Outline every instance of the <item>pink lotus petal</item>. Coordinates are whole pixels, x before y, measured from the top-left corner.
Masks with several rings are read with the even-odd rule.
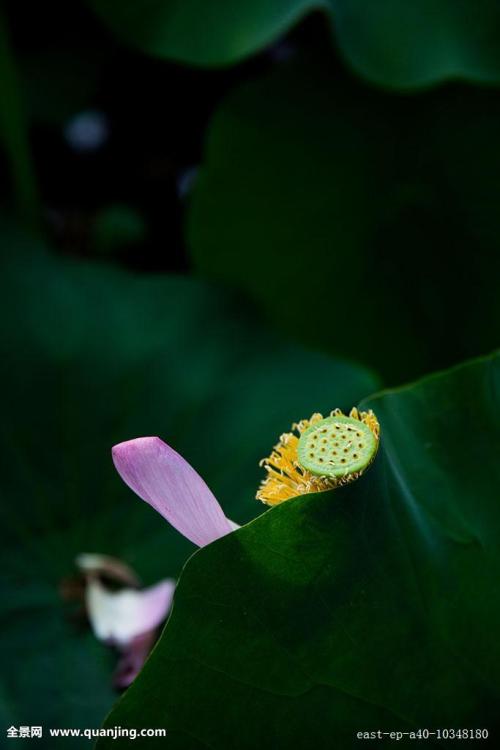
[[[121,443],[115,446],[112,451],[115,467],[126,484],[139,496],[154,508],[181,533],[198,546],[203,546],[231,532],[234,528],[225,516],[217,500],[200,476],[178,453],[157,437],[144,437]]]

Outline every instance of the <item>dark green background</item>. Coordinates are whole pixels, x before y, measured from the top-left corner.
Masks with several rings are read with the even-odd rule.
[[[253,498],[262,474],[257,463],[294,420],[357,403],[382,388],[415,384],[371,398],[385,434],[378,462],[358,486],[285,505],[193,557],[184,574],[172,618],[150,664],[109,720],[125,724],[147,717],[152,726],[167,722],[171,747],[299,746],[305,742],[350,746],[353,728],[484,722],[494,732],[498,678],[498,520],[498,358],[480,360],[430,379],[417,379],[492,351],[498,346],[500,201],[500,10],[495,0],[416,0],[411,5],[393,0],[258,0],[180,0],[44,2],[6,0],[0,11],[0,385],[0,488],[2,531],[2,724],[98,727],[117,696],[110,688],[115,659],[61,595],[61,581],[75,573],[74,556],[86,550],[118,555],[136,568],[145,584],[179,572],[194,549],[122,484],[109,459],[112,444],[141,435],[158,434],[184,455],[208,481],[229,516],[244,524],[265,510]],[[99,117],[105,128],[94,146],[75,142],[70,129],[81,114]]]

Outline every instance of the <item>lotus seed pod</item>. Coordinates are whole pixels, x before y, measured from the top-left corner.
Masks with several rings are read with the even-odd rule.
[[[317,422],[311,426],[301,434],[298,444],[298,460],[303,467],[314,475],[342,478],[352,474],[360,474],[368,467],[375,457],[378,446],[378,441],[368,425],[361,421],[348,416],[334,415]]]

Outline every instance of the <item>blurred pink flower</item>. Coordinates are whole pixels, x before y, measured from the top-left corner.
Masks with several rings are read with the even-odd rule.
[[[159,627],[166,618],[171,608],[175,587],[175,579],[165,579],[154,585],[146,588],[139,588],[140,582],[135,572],[121,560],[105,555],[85,552],[77,557],[76,564],[85,577],[86,583],[84,594],[87,616],[95,636],[121,654],[113,680],[116,687],[121,689],[127,687],[133,680],[140,670],[157,637]],[[109,582],[122,586],[118,590],[110,589]]]
[[[165,579],[154,585],[141,590],[136,590],[128,588],[116,591],[108,591],[97,578],[89,580],[86,591],[86,604],[90,622],[97,638],[113,646],[122,647],[130,643],[133,639],[157,628],[165,619],[171,607],[176,582],[172,579]]]

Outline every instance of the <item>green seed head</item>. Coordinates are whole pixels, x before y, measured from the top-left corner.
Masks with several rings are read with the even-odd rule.
[[[354,418],[343,416],[331,416],[315,423],[301,434],[298,445],[298,459],[301,465],[313,474],[341,478],[347,475],[364,471],[369,465],[375,456],[379,443],[367,424]]]

